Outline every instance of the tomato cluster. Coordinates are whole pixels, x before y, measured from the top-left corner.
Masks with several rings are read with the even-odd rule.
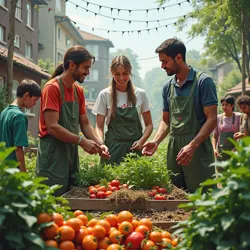
[[[89,198],[94,199],[104,199],[108,196],[110,195],[117,190],[124,189],[128,189],[128,184],[121,184],[119,180],[113,180],[106,185],[108,186],[100,185],[100,184],[93,186],[91,186],[88,188],[89,192]]]
[[[153,189],[149,191],[148,194],[152,199],[157,200],[167,200],[167,189],[163,187],[155,186],[152,188]]]
[[[123,211],[118,214],[108,214],[105,218],[100,220],[93,218],[89,220],[88,219],[81,210],[76,210],[73,215],[76,217],[65,220],[61,214],[55,213],[51,215],[44,213],[37,215],[37,223],[40,224],[51,222],[49,226],[43,228],[41,233],[46,245],[63,250],[102,250],[151,250],[170,249],[178,245],[178,239],[173,237],[168,231],[154,230],[151,220],[147,218],[139,220],[134,219],[133,215],[128,211]]]

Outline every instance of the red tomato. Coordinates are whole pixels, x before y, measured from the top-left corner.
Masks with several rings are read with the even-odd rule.
[[[106,192],[107,190],[108,189],[104,186],[101,186],[96,189],[99,191],[101,191]]]
[[[112,194],[112,191],[106,191],[106,196],[108,196]]]
[[[97,198],[100,199],[105,199],[106,197],[106,193],[102,191],[99,191],[97,194]]]
[[[112,180],[111,182],[111,186],[119,187],[120,185],[120,184],[119,180]]]
[[[97,198],[96,194],[91,194],[89,198],[92,199],[96,199]]]
[[[127,249],[140,249],[141,245],[141,241],[142,242],[144,238],[142,234],[138,232],[134,232],[130,233],[127,237],[125,242],[126,248]]]
[[[156,190],[152,190],[148,192],[148,194],[150,197],[154,197],[157,193]]]
[[[112,186],[108,189],[113,192],[117,190],[118,190],[118,188],[114,186]]]
[[[159,188],[159,186],[153,186],[152,189],[158,190]]]
[[[162,195],[158,194],[154,196],[154,199],[157,200],[166,200],[166,197]]]
[[[167,193],[167,192],[166,188],[160,188],[159,187],[158,192],[163,194]]]
[[[90,194],[96,194],[98,192],[97,188],[91,188],[89,191]]]
[[[127,189],[128,188],[128,184],[123,184],[122,183],[121,188],[123,188]]]

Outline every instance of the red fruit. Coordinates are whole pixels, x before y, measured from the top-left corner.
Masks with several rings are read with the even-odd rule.
[[[128,188],[128,184],[123,184],[122,183],[121,188],[123,188],[127,189]]]
[[[99,191],[101,191],[106,192],[107,190],[108,189],[104,186],[101,186],[96,189]]]
[[[167,192],[166,188],[160,188],[159,187],[158,192],[163,194],[167,193]]]
[[[106,193],[102,191],[99,191],[97,194],[97,198],[100,199],[105,199],[106,197]]]
[[[98,192],[97,188],[93,188],[89,190],[89,193],[92,194],[96,194]]]
[[[166,197],[162,195],[158,194],[154,196],[154,199],[157,200],[166,200]]]
[[[112,186],[108,189],[113,192],[117,190],[118,190],[118,188],[114,186]]]
[[[114,186],[119,187],[120,185],[120,184],[119,180],[112,180],[111,182],[111,186]]]
[[[125,244],[127,248],[125,249],[140,249],[141,247],[141,242],[142,242],[144,238],[142,234],[138,232],[133,232],[129,234],[126,239]]]
[[[106,196],[108,196],[112,194],[112,191],[107,191],[106,194]]]
[[[157,193],[156,190],[151,190],[153,191],[149,191],[148,194],[150,197],[154,197]]]
[[[92,199],[96,199],[97,198],[96,194],[91,194],[89,198]]]

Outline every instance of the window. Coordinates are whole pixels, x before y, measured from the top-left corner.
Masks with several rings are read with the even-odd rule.
[[[28,2],[26,6],[27,16],[27,21],[26,22],[27,26],[31,27],[32,25],[32,19],[31,4],[29,3]]]
[[[25,57],[29,59],[32,59],[32,45],[31,44],[27,42],[25,46]]]
[[[56,10],[59,12],[61,12],[61,0],[56,0]]]
[[[66,46],[69,47],[70,47],[70,39],[66,34]]]
[[[99,74],[98,70],[94,69],[92,70],[90,70],[90,74],[86,77],[86,81],[98,81],[98,78]]]
[[[4,27],[0,25],[0,42],[5,42],[5,27]]]
[[[14,46],[18,47],[19,49],[20,47],[20,36],[16,35],[15,34]]]
[[[99,46],[97,45],[86,45],[87,50],[94,56],[96,61],[98,61],[99,55]]]
[[[61,40],[62,38],[62,33],[60,32],[62,32],[60,28],[58,28],[58,40]]]
[[[3,88],[4,86],[4,77],[0,76],[0,88]]]
[[[18,0],[17,4],[16,9],[15,17],[19,19],[21,19],[21,0]]]
[[[0,4],[1,6],[5,6],[6,8],[6,0],[0,0]]]
[[[57,57],[57,61],[58,63],[62,63],[63,61],[63,55],[59,52],[58,51]]]

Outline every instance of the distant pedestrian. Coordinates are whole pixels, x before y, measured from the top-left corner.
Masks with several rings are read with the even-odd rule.
[[[41,90],[39,85],[34,81],[29,79],[25,79],[19,83],[16,93],[16,99],[1,112],[0,117],[0,141],[6,142],[6,147],[16,147],[15,151],[10,154],[8,158],[13,160],[18,161],[20,171],[26,172],[25,160],[24,153],[24,147],[28,147],[28,138],[27,134],[28,124],[28,120],[23,110],[32,108],[36,103],[36,101],[40,98],[41,94]]]

